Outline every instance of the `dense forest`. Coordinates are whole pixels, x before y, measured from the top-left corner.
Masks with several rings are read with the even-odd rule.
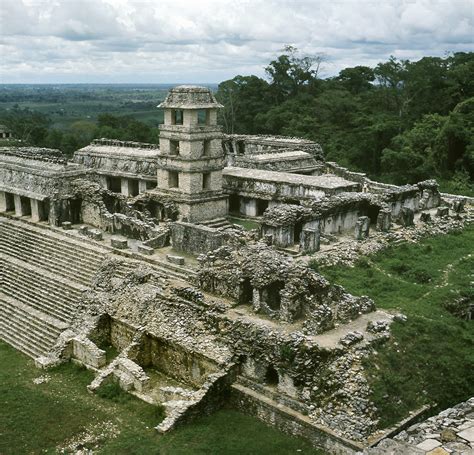
[[[372,177],[395,184],[411,183],[428,178],[438,178],[446,190],[473,194],[474,158],[474,53],[456,53],[445,58],[427,57],[415,62],[391,58],[373,68],[362,66],[344,69],[335,77],[324,79],[318,77],[321,61],[319,57],[301,56],[295,48],[288,46],[283,54],[266,67],[267,80],[253,76],[239,76],[218,85],[217,97],[225,107],[222,113],[222,123],[228,133],[277,134],[302,137],[317,141],[322,145],[327,158],[352,169],[366,172]]]
[[[443,58],[427,57],[415,62],[391,58],[373,68],[362,66],[343,69],[336,77],[320,78],[320,70],[325,61],[316,56],[301,55],[295,47],[287,46],[282,54],[266,66],[266,78],[239,75],[218,85],[216,96],[225,107],[219,115],[225,132],[247,134],[276,134],[302,137],[317,141],[322,145],[327,158],[351,169],[365,172],[373,178],[396,184],[410,183],[429,178],[438,178],[444,191],[474,195],[474,53],[454,53]],[[102,104],[97,108],[98,96],[88,94],[72,122],[56,124],[52,119],[67,103],[62,97],[56,100],[55,110],[45,112],[38,109],[41,103],[52,102],[49,93],[42,102],[30,94],[30,103],[11,103],[18,99],[2,90],[0,94],[0,122],[8,125],[19,140],[34,145],[58,148],[69,154],[95,137],[106,137],[155,143],[159,140],[156,125],[163,117],[154,113],[166,90],[150,92],[154,99],[146,99],[147,91],[133,91],[133,98],[114,94],[119,101]],[[86,115],[88,105],[95,108],[96,115]],[[74,92],[74,99],[81,98],[80,92]]]

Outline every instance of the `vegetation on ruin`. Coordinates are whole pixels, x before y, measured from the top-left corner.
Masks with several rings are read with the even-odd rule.
[[[32,360],[0,341],[0,445],[0,453],[4,455],[51,453],[70,453],[74,450],[68,448],[81,442],[83,449],[91,449],[100,454],[174,454],[265,454],[270,453],[279,454],[296,453],[322,455],[320,451],[314,449],[305,441],[287,436],[253,418],[225,408],[211,416],[202,418],[164,436],[159,435],[154,428],[163,418],[163,408],[150,405],[124,392],[112,384],[104,386],[94,395],[88,392],[86,387],[94,377],[90,371],[72,364],[65,364],[50,370],[39,370],[34,367]],[[44,378],[46,382],[38,383],[38,379]]]
[[[378,308],[401,312],[408,317],[406,322],[395,322],[392,326],[392,340],[377,349],[377,355],[366,363],[373,392],[372,398],[380,412],[380,427],[386,427],[405,417],[409,411],[414,410],[425,404],[437,403],[437,410],[444,409],[470,397],[474,388],[474,323],[459,317],[474,300],[474,226],[463,231],[427,239],[417,244],[408,243],[395,246],[369,257],[362,257],[354,267],[335,266],[318,270],[330,280],[343,286],[354,295],[367,295],[374,299]]]

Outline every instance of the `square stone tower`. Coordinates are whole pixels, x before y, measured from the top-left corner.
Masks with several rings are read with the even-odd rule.
[[[226,216],[228,211],[228,197],[222,192],[222,171],[224,164],[221,127],[217,125],[217,109],[222,107],[208,88],[192,86],[179,86],[170,90],[164,102],[157,106],[164,109],[164,124],[160,126],[160,154],[158,158],[157,185],[156,192],[167,196],[178,204],[181,220],[191,222],[209,220]]]

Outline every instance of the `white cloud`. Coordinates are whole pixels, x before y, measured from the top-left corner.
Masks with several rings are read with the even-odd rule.
[[[418,59],[425,55],[443,55],[449,51],[473,51],[473,0],[199,0],[3,0],[0,12],[0,30],[2,37],[0,44],[1,71],[0,82],[214,82],[242,74],[263,74],[263,68],[288,42],[309,53],[323,53],[327,58],[325,74],[336,74],[342,67],[362,64],[373,65],[393,55],[403,58]]]

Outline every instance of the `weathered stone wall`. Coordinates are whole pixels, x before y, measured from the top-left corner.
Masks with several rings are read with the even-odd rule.
[[[146,333],[142,339],[140,349],[135,360],[143,367],[154,367],[168,376],[172,377],[180,381],[191,384],[196,387],[201,387],[205,381],[208,375],[217,371],[217,365],[209,359],[198,353],[191,351],[185,349],[181,346],[168,340],[161,339],[155,336]]]
[[[285,433],[295,436],[300,436],[310,441],[314,446],[323,448],[332,454],[345,455],[355,455],[363,446],[341,437],[326,428],[319,427],[309,419],[295,413],[284,407],[277,407],[268,402],[256,398],[248,393],[242,393],[241,389],[235,386],[231,388],[231,404],[245,414],[257,417],[261,420]]]
[[[205,226],[181,222],[176,222],[171,224],[171,242],[174,249],[192,254],[199,254],[208,252],[216,249],[222,246],[224,241],[223,234],[215,229]]]
[[[79,150],[74,153],[73,162],[80,164],[87,168],[96,170],[98,172],[105,175],[144,178],[156,180],[156,174],[157,168],[156,159],[159,154],[159,149],[157,145],[106,139],[96,139],[89,145]]]

